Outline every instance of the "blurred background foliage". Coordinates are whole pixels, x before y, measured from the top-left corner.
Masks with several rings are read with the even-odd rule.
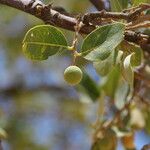
[[[69,86],[64,82],[63,75],[64,69],[71,64],[71,58],[63,55],[54,56],[45,61],[39,62],[29,60],[23,55],[21,47],[23,38],[26,32],[32,27],[39,24],[43,24],[41,21],[34,17],[17,10],[7,7],[1,5],[0,8],[0,127],[6,131],[8,136],[6,140],[3,140],[2,144],[5,150],[89,150],[91,145],[91,141],[92,130],[91,125],[96,119],[96,110],[97,104],[90,101],[90,98],[75,90],[75,88]],[[83,13],[86,11],[95,10],[87,0],[56,0],[52,3],[57,6],[63,6],[67,11],[75,13],[79,12]],[[136,132],[135,141],[137,150],[141,148],[141,146],[150,142],[150,137],[144,131]],[[91,65],[87,64],[85,69],[95,81],[99,82],[99,77]],[[68,41],[71,41],[73,34],[68,31],[67,34]],[[77,62],[83,66],[86,63],[82,60]],[[123,149],[119,141],[118,146],[119,150]]]
[[[90,148],[91,142],[90,129],[91,117],[94,122],[94,104],[86,104],[79,101],[79,96],[74,88],[69,86],[64,82],[63,75],[64,69],[71,64],[70,57],[59,55],[53,57],[48,60],[40,62],[33,62],[25,57],[22,52],[22,41],[26,32],[32,27],[39,24],[43,24],[40,20],[32,16],[12,8],[0,5],[0,72],[0,127],[6,130],[8,136],[6,140],[4,140],[2,144],[4,150],[65,150],[88,149]],[[52,3],[57,6],[63,6],[68,11],[76,13],[77,12],[83,12],[92,6],[85,0],[80,1],[76,0],[56,0]],[[71,32],[66,32],[69,42],[73,35]]]

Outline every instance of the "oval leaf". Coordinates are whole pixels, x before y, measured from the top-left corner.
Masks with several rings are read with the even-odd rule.
[[[125,31],[125,25],[121,23],[116,23],[108,25],[107,25],[100,27],[95,30],[90,34],[86,37],[84,41],[81,49],[82,55],[85,58],[92,61],[97,61],[106,59],[110,54],[112,50],[114,50],[120,43],[123,39],[124,29]]]
[[[36,26],[30,29],[26,34],[23,41],[23,51],[28,58],[36,60],[43,60],[48,59],[49,56],[56,54],[56,53],[61,51],[67,49],[67,42],[64,36],[60,30],[59,30],[55,27],[48,25],[38,25],[40,26]]]
[[[123,72],[123,76],[128,83],[129,84],[132,86],[133,85],[134,75],[133,69],[131,63],[131,59],[134,54],[133,52],[132,54],[128,55],[125,59],[123,63],[123,70],[122,74]]]

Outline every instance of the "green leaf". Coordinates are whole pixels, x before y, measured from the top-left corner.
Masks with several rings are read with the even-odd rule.
[[[112,97],[110,98],[114,98],[115,93],[119,82],[120,76],[120,68],[118,67],[114,67],[116,68],[113,68],[111,72],[105,77],[102,78],[102,81],[101,86],[104,91],[105,91],[106,95]]]
[[[104,137],[97,138],[96,142],[93,144],[91,150],[115,150],[117,146],[117,140],[115,132],[109,129],[107,129],[106,131],[105,129],[104,135],[101,135]]]
[[[104,76],[108,74],[112,68],[113,66],[112,62],[108,59],[104,59],[106,60],[95,62],[93,64],[94,68],[95,68],[97,73],[101,76]]]
[[[64,36],[60,30],[55,27],[48,25],[38,25],[40,26],[36,26],[30,29],[26,34],[23,41],[23,51],[28,58],[35,60],[43,60],[48,59],[48,57],[53,55],[56,54],[56,53],[64,50],[67,49],[67,42]]]
[[[82,49],[81,47],[82,56],[84,56],[84,58],[93,61],[97,61],[106,59],[110,54],[120,43],[123,39],[124,29],[125,31],[125,25],[121,23],[114,23],[112,24],[99,27],[87,36],[83,42]]]
[[[134,75],[133,69],[131,63],[131,59],[134,54],[135,53],[133,53],[129,55],[124,59],[122,71],[124,79],[128,82],[128,84],[132,86],[133,85]]]
[[[93,65],[96,70],[96,71],[100,76],[104,76],[108,74],[112,69],[114,67],[120,63],[123,53],[122,51],[119,51],[115,49],[115,50],[112,51],[109,57],[104,60],[100,61],[102,60],[94,62],[93,61]]]
[[[132,67],[135,67],[141,65],[143,57],[143,52],[141,48],[139,47],[134,46],[133,51],[134,53],[131,59],[131,63]]]
[[[82,81],[81,80],[80,84],[84,89],[89,96],[92,100],[93,101],[95,101],[99,98],[100,94],[100,90],[94,80],[84,71]]]
[[[115,106],[119,109],[123,108],[126,102],[128,94],[129,94],[129,84],[128,86],[127,82],[125,82],[121,77],[121,80],[120,80],[117,88],[115,94],[115,99],[114,97],[115,102]]]
[[[150,3],[150,0],[132,0],[132,4],[133,6],[137,6],[142,3]]]
[[[96,70],[96,71],[100,76],[104,76],[108,74],[112,69],[112,68],[114,65],[114,61],[115,53],[114,55],[115,51],[113,51],[110,55],[109,57],[104,60],[100,61],[102,60],[94,62],[93,61],[93,65]]]
[[[118,12],[122,11],[122,10],[127,8],[128,6],[129,0],[110,0],[111,7],[111,11],[115,11]]]

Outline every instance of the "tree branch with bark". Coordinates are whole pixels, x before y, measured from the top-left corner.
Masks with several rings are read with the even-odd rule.
[[[88,34],[93,31],[96,27],[97,26],[99,26],[111,23],[115,21],[121,20],[125,20],[127,22],[126,26],[127,30],[124,34],[125,36],[125,40],[132,42],[140,46],[141,46],[141,48],[149,53],[150,43],[150,36],[140,33],[136,33],[134,29],[135,29],[137,24],[135,24],[143,15],[144,11],[149,10],[150,8],[150,4],[142,4],[132,9],[125,10],[122,12],[108,12],[104,10],[96,12],[88,13],[82,15],[82,20],[83,24],[80,30],[80,33],[84,34]],[[24,0],[0,0],[0,4],[6,5],[17,9],[23,11],[36,17],[42,20],[45,24],[49,24],[69,30],[75,31],[74,27],[77,23],[77,17],[72,17],[71,15],[69,16],[59,12],[58,9],[53,8],[51,4],[45,4],[42,2],[38,0],[32,0],[28,1]],[[97,5],[98,1],[91,0],[92,3],[97,6],[98,9],[100,10],[100,7]],[[148,22],[148,27],[149,25],[149,14],[144,16],[148,16],[144,21]],[[129,30],[132,29],[134,30]]]

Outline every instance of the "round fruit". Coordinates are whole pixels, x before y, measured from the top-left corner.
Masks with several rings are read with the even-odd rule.
[[[65,69],[64,74],[64,78],[66,82],[70,85],[72,85],[72,86],[77,84],[80,83],[80,82],[82,78],[82,72],[80,68],[76,66],[69,66],[69,67]]]

